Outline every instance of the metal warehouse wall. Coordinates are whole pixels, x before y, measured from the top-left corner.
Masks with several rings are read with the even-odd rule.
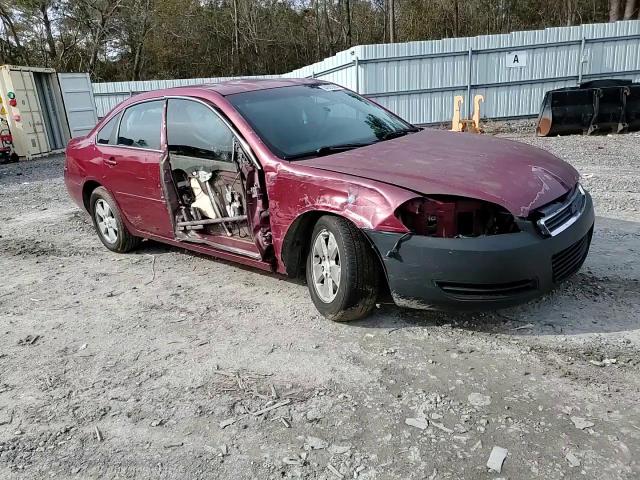
[[[266,75],[262,76],[230,77],[203,78],[162,80],[119,82],[93,83],[93,89],[98,116],[102,118],[114,107],[121,102],[136,94],[148,91],[167,88],[183,86],[218,83],[228,80],[246,78],[252,79],[265,78],[278,78],[278,75]]]
[[[523,117],[537,115],[545,92],[552,89],[576,85],[582,81],[612,77],[640,81],[640,20],[604,24],[595,24],[495,35],[403,43],[358,46],[317,63],[283,75],[287,77],[315,77],[335,82],[367,96],[414,123],[431,123],[449,121],[452,115],[454,95],[464,95],[467,109],[474,94],[485,95],[485,102],[481,109],[483,118]],[[520,66],[512,66],[515,54],[518,58]]]
[[[282,75],[286,77],[317,77],[348,87],[375,100],[413,123],[432,123],[448,121],[452,115],[454,95],[464,95],[467,110],[474,94],[483,94],[482,116],[486,118],[513,118],[537,115],[545,92],[552,89],[576,85],[582,81],[612,77],[640,81],[640,20],[595,24],[495,35],[402,43],[357,46],[322,61]],[[99,117],[133,93],[172,86],[220,82],[228,78],[197,79],[93,84]]]

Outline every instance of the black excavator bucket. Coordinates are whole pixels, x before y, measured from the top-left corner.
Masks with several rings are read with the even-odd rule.
[[[640,131],[640,84],[635,84],[629,87],[629,94],[626,98],[626,106],[625,119],[628,131]]]
[[[635,84],[627,80],[606,79],[583,83],[578,87],[569,87],[548,91],[545,95],[540,113],[538,117],[537,132],[538,136],[548,136],[578,133],[586,134],[601,133],[620,133],[633,130],[640,130],[640,84]]]

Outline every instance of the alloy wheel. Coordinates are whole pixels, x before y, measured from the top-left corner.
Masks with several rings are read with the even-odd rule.
[[[323,302],[330,303],[334,300],[338,292],[340,284],[341,268],[340,257],[337,243],[333,233],[324,228],[317,235],[313,245],[312,277],[315,291]]]
[[[98,199],[95,204],[94,209],[94,213],[98,229],[103,238],[109,243],[112,244],[116,243],[118,239],[118,227],[116,219],[112,210],[107,202],[102,199]]]

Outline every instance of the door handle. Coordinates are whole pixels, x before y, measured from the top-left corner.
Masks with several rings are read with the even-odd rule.
[[[108,165],[113,166],[117,165],[117,161],[116,161],[115,157],[111,156],[112,157],[104,158],[103,157],[103,162]]]

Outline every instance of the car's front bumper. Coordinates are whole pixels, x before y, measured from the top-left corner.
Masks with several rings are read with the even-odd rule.
[[[553,237],[543,237],[531,222],[526,222],[518,233],[470,238],[435,238],[423,236],[412,236],[402,239],[402,234],[364,230],[382,259],[391,293],[396,304],[412,308],[433,309],[459,309],[476,310],[502,308],[529,300],[546,292],[579,269],[587,256],[594,224],[594,212],[591,198],[587,192],[583,213],[570,227]],[[388,254],[396,247],[397,253]]]

